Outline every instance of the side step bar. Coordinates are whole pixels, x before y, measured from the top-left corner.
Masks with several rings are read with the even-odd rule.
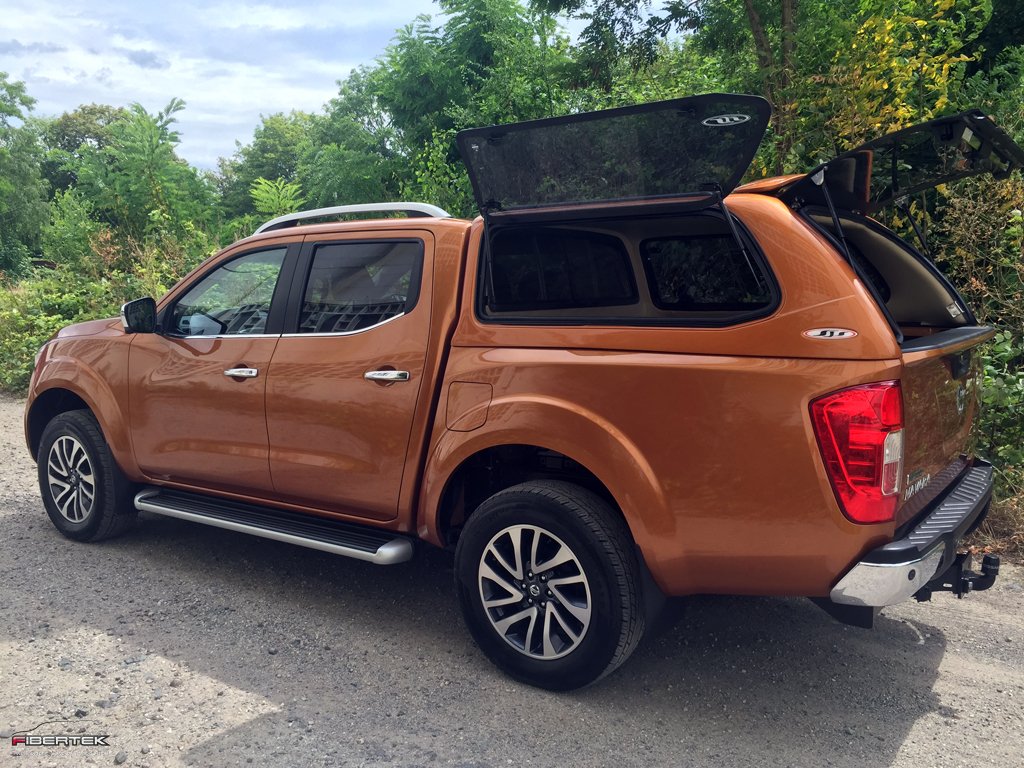
[[[408,561],[412,557],[413,545],[410,539],[374,528],[236,501],[174,490],[149,487],[135,495],[134,505],[137,509],[315,549],[381,565],[388,565]]]

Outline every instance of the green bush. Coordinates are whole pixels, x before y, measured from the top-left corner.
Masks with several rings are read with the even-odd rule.
[[[10,391],[24,392],[30,378],[35,355],[43,343],[62,327],[72,323],[115,315],[122,302],[118,286],[108,280],[96,281],[83,280],[71,269],[37,270],[15,286],[0,292],[0,388]]]
[[[982,395],[983,406],[977,427],[981,452],[1001,466],[1024,467],[1024,364],[1024,340],[1002,329],[988,347],[984,370],[984,379]]]
[[[106,228],[92,219],[92,207],[88,200],[77,190],[69,189],[64,191],[58,191],[51,203],[49,223],[44,227],[42,235],[43,251],[47,259],[59,265],[71,267],[93,275],[97,266],[91,242]]]

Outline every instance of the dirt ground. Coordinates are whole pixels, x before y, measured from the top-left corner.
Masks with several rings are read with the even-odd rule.
[[[484,660],[463,628],[451,587],[451,562],[443,553],[424,550],[410,563],[386,568],[149,514],[126,537],[91,546],[60,537],[44,514],[21,430],[22,402],[0,397],[0,520],[0,592],[5,608],[0,615],[0,752],[9,766],[577,766],[1007,766],[1024,766],[1024,570],[1007,566],[994,589],[959,602],[949,594],[885,610],[872,632],[838,625],[805,599],[693,598],[676,624],[647,639],[624,667],[597,685],[573,694],[551,694],[511,682]],[[47,721],[36,733],[108,735],[108,747],[12,747],[11,734]]]

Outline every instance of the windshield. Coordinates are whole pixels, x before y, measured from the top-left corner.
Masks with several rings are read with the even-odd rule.
[[[733,189],[746,170],[763,136],[771,112],[768,102],[757,96],[712,94],[643,105],[459,132],[457,143],[472,182],[477,203],[483,213],[545,207],[642,200],[692,195],[708,199],[720,189],[723,196]]]

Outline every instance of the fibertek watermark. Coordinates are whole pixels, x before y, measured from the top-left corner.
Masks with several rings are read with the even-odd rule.
[[[28,730],[15,732],[11,737],[11,747],[54,747],[93,746],[110,746],[108,740],[110,735],[84,734],[75,735],[37,734],[33,732],[46,725],[67,722],[84,722],[82,721],[56,720],[42,723]]]

